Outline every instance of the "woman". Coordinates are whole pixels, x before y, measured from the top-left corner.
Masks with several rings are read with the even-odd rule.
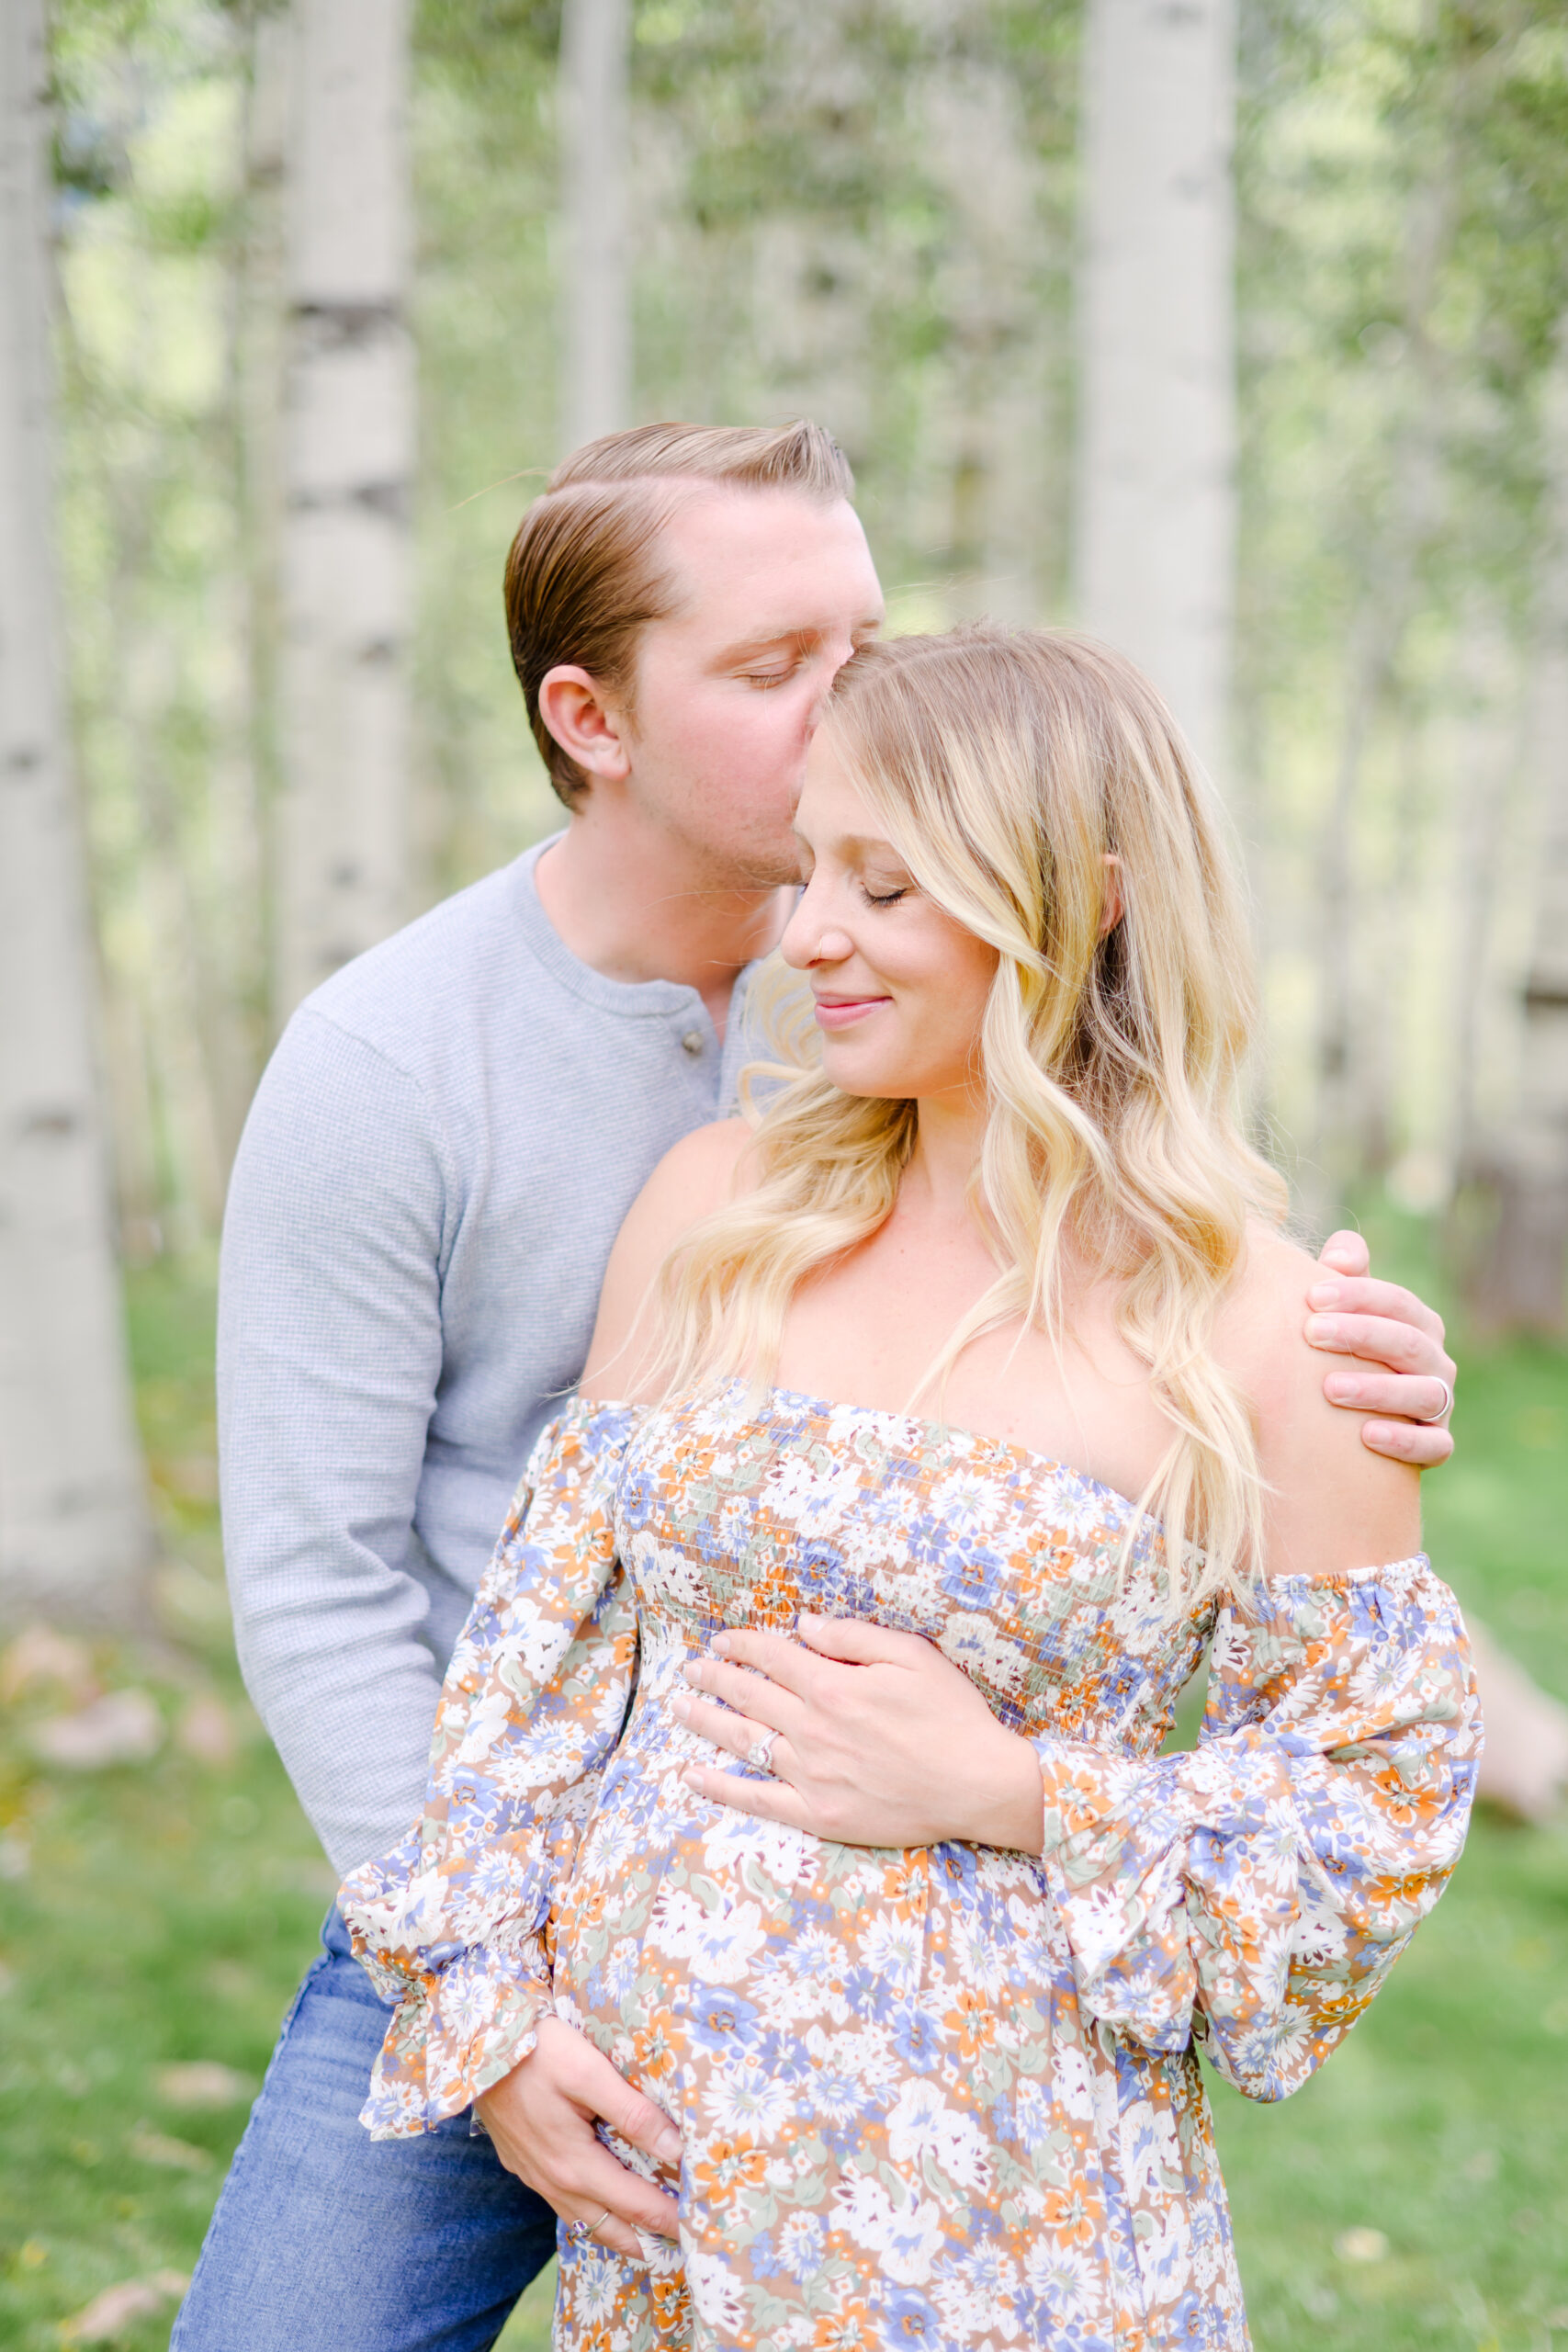
[[[542,1441],[447,1677],[422,1830],[344,1890],[357,1948],[399,2007],[366,2117],[382,2135],[422,2131],[525,2062],[547,2011],[588,2033],[680,2132],[678,2249],[584,2211],[563,2231],[556,2341],[571,2346],[1245,2346],[1247,2335],[1195,2047],[1251,2096],[1284,2096],[1342,2039],[1438,1894],[1461,1847],[1480,1735],[1458,1608],[1418,1552],[1416,1475],[1368,1453],[1324,1400],[1298,1321],[1305,1260],[1278,1235],[1282,1189],[1235,1125],[1234,1091],[1251,1016],[1235,894],[1207,800],[1168,713],[1127,663],[1083,640],[981,630],[867,649],[842,673],[814,745],[797,820],[807,881],[782,952],[812,990],[815,1052],[795,1036],[760,1114],[691,1136],[656,1171],[616,1244],[584,1388]],[[1209,1702],[1197,1753],[1159,1758],[1176,1698],[1213,1636]]]

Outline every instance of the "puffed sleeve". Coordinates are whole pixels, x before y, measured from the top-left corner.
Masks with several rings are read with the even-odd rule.
[[[1462,1849],[1481,1747],[1481,1722],[1466,1634],[1456,1600],[1423,1556],[1337,1579],[1276,1579],[1248,1608],[1227,1606],[1216,1625],[1205,1718],[1196,1751],[1145,1763],[1049,1734],[1037,1739],[1045,1790],[1044,1873],[1066,1929],[1080,2004],[1100,2023],[1156,2050],[1179,2052],[1196,2035],[1224,2075],[1249,2098],[1278,2099],[1299,2086],[1356,2023],[1443,1888]]]
[[[361,2119],[377,2139],[416,2134],[465,2108],[527,2055],[552,1996],[546,1931],[555,1888],[570,1868],[579,1834],[623,1724],[637,1662],[636,1611],[615,1553],[613,1507],[635,1410],[577,1401],[542,1433],[446,1677],[433,1736],[425,1807],[421,1821],[394,1852],[355,1871],[338,1897],[356,1952],[384,1997],[398,2001]]]

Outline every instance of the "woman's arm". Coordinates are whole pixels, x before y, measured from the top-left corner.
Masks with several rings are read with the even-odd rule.
[[[624,1409],[576,1405],[545,1431],[447,1671],[432,1743],[427,1797],[422,1820],[394,1853],[353,1873],[339,1894],[355,1949],[384,1997],[397,2003],[363,2118],[377,2138],[417,2134],[468,2105],[528,2055],[552,1996],[543,1938],[557,1884],[570,1867],[578,1830],[620,1731],[636,1667],[637,1623],[615,1555],[612,1518],[615,1486],[632,1417]]]

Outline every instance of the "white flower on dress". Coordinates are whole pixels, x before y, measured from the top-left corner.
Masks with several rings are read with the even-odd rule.
[[[1044,2237],[1036,2241],[1025,2256],[1025,2276],[1029,2288],[1055,2318],[1065,2319],[1092,2315],[1101,2300],[1097,2265],[1089,2256],[1074,2249],[1059,2247]]]
[[[621,2264],[605,2256],[591,2243],[576,2256],[581,2267],[574,2290],[574,2303],[589,2324],[603,2325],[613,2317],[621,2284]]]
[[[778,2235],[779,2256],[784,2268],[798,2281],[803,2281],[819,2267],[826,2245],[826,2227],[816,2213],[798,2211],[788,2216],[781,2225]]]
[[[755,2067],[733,2067],[716,2075],[704,2094],[703,2105],[716,2132],[762,2142],[780,2132],[794,2110],[796,2096],[791,2086],[774,2080]]]
[[[897,2209],[886,2187],[874,2176],[861,2175],[841,2182],[834,2192],[833,2208],[836,2222],[855,2242],[878,2256],[883,2273],[898,2284],[918,2285],[928,2279],[942,2242],[942,2211],[932,2199],[910,2196]]]
[[[630,1563],[644,1604],[705,1615],[712,1607],[712,1597],[702,1564],[678,1546],[659,1544],[644,1532],[633,1537]]]
[[[722,2340],[734,2341],[746,2324],[746,2302],[742,2276],[727,2252],[707,2253],[693,2246],[685,2250],[685,2272],[695,2309],[706,2330]]]
[[[448,2032],[462,2041],[470,2040],[492,2020],[497,2007],[497,1987],[489,1974],[479,1974],[470,1969],[448,1970],[442,1980],[440,2013]]]
[[[1348,1954],[1349,1939],[1348,1925],[1325,1898],[1304,1883],[1300,1891],[1300,1912],[1292,1939],[1291,1951],[1293,1962],[1316,1971],[1325,1971],[1343,1962]]]
[[[794,1523],[804,1538],[826,1533],[836,1528],[857,1499],[860,1487],[859,1465],[842,1462],[820,1465],[805,1454],[785,1457],[770,1475],[765,1487],[769,1511]]]
[[[989,2185],[991,2168],[982,2135],[975,2120],[948,2105],[935,2083],[913,2076],[903,2083],[886,2119],[889,2154],[896,2164],[918,2167],[921,2156],[929,2153],[942,2170],[963,2188],[979,2194]]]
[[[972,2249],[933,2290],[933,2298],[942,2322],[953,2338],[969,2337],[981,2344],[994,2334],[1010,2343],[1020,2333],[1015,2302],[1021,2287],[1018,2266],[997,2246],[980,2245]]]
[[[874,1917],[863,1932],[862,1948],[866,1964],[873,1972],[897,1985],[912,1985],[919,1976],[925,1941],[919,1927],[914,1922],[889,1916]]]
[[[709,1830],[704,1842],[704,1860],[715,1871],[738,1872],[750,1867],[759,1870],[779,1889],[789,1892],[817,1866],[818,1843],[790,1826],[727,1810]],[[724,1761],[732,1770],[733,1758],[726,1755]]]
[[[714,1915],[706,1911],[684,1889],[670,1888],[662,1894],[647,1933],[648,1944],[692,1963],[693,1974],[701,1982],[716,1985],[740,1983],[766,1939],[759,1905],[747,1902]]]

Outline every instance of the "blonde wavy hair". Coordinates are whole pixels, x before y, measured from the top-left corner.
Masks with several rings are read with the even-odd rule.
[[[1215,1314],[1240,1264],[1249,1215],[1279,1223],[1287,1204],[1282,1181],[1247,1143],[1238,1122],[1238,1081],[1255,1012],[1246,922],[1217,808],[1169,711],[1134,666],[1104,646],[1063,631],[1013,632],[985,625],[868,646],[841,671],[822,718],[849,772],[925,894],[998,954],[977,1046],[988,1111],[970,1197],[998,1265],[995,1282],[952,1334],[916,1397],[981,1333],[1017,1320],[1061,1340],[1064,1257],[1116,1283],[1116,1321],[1171,1426],[1171,1441],[1139,1501],[1163,1526],[1169,1608],[1182,1612],[1260,1570],[1262,1492],[1247,1404],[1211,1352]],[[789,1304],[804,1277],[872,1235],[890,1214],[917,1136],[917,1104],[844,1094],[824,1074],[809,1002],[783,971],[766,993],[773,1061],[750,1073],[747,1092],[755,1185],[682,1237],[656,1276],[659,1385],[665,1395],[748,1372],[761,1389],[773,1375]]]

